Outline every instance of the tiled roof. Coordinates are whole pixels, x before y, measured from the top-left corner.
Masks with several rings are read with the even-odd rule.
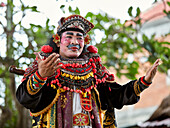
[[[163,0],[165,1],[161,1],[154,4],[153,5],[152,7],[148,9],[144,12],[142,12],[140,16],[142,19],[142,23],[146,22],[147,21],[151,21],[159,19],[167,15],[162,11],[166,10],[167,12],[170,11],[170,6],[168,6],[167,2],[170,2],[170,0]]]

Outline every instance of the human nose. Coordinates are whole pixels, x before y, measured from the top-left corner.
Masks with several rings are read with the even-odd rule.
[[[71,44],[79,44],[76,38],[72,38]]]

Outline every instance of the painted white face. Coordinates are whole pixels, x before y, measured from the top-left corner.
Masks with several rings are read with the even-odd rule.
[[[82,33],[81,32],[73,31],[65,31],[67,32],[63,32],[62,35],[61,41],[58,45],[59,48],[60,46],[60,50],[59,53],[62,57],[67,58],[75,58],[79,57],[83,50],[84,46],[84,38]]]

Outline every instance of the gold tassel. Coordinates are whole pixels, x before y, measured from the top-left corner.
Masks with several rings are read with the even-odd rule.
[[[84,94],[83,92],[83,97],[87,97],[87,92],[85,92]]]

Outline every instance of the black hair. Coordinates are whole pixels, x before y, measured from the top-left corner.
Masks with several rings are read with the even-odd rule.
[[[53,49],[52,53],[53,52],[59,53],[59,48],[53,40],[55,38],[51,37],[47,43],[46,45],[48,45],[52,47]]]

